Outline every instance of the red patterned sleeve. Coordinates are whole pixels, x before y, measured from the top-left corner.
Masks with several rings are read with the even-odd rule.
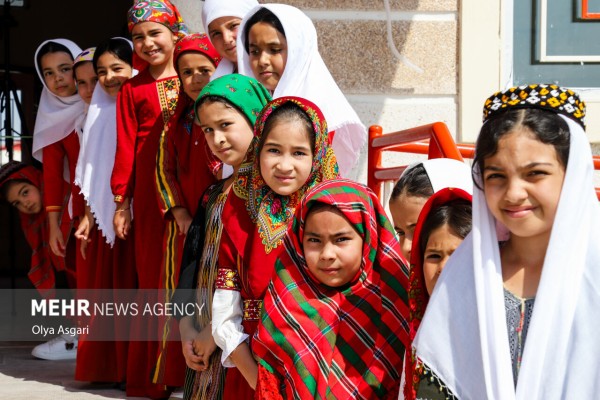
[[[44,184],[43,199],[46,211],[51,212],[61,211],[64,199],[65,187],[66,183],[63,176],[64,170],[64,160],[66,156],[66,151],[61,140],[43,148],[43,182]]]
[[[115,201],[120,202],[132,196],[134,176],[134,166],[136,151],[136,139],[138,130],[138,126],[132,88],[128,81],[126,82],[119,92],[117,99],[117,144],[115,160],[111,180],[111,186],[112,192],[115,197]]]
[[[257,384],[255,392],[255,399],[276,400],[284,400],[280,392],[281,383],[277,376],[272,373],[259,363],[258,366],[258,375]]]

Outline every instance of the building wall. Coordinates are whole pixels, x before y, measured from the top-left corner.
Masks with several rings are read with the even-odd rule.
[[[390,0],[390,15],[385,12],[384,2],[363,0],[337,0],[325,1],[303,0],[286,0],[279,1],[302,9],[313,21],[318,33],[320,53],[340,87],[354,107],[365,126],[376,124],[382,125],[385,133],[438,121],[446,122],[453,134],[457,136],[457,67],[458,63],[457,50],[458,20],[457,0]],[[201,2],[174,0],[189,25],[196,30],[202,30],[200,14]],[[418,67],[419,71],[397,59],[388,46],[386,25],[389,17],[391,23],[393,43],[400,53]],[[366,183],[366,147],[354,176]],[[383,162],[397,164],[408,160],[393,156]]]

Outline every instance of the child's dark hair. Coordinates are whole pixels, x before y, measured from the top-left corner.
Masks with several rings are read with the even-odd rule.
[[[24,179],[12,179],[5,182],[5,183],[0,186],[0,200],[2,200],[7,201],[8,193],[11,187],[15,185],[20,183],[24,183],[31,184],[30,180]]]
[[[431,182],[422,163],[420,163],[406,171],[395,185],[390,198],[390,201],[394,201],[403,194],[411,196],[415,196],[428,198],[432,196],[434,192]]]
[[[131,45],[125,40],[117,38],[112,38],[103,42],[97,46],[94,55],[92,62],[93,64],[94,70],[97,74],[97,64],[100,57],[104,54],[108,52],[114,55],[114,56],[132,66],[133,55],[133,51]]]
[[[268,24],[272,26],[284,36],[285,39],[286,35],[284,29],[279,19],[273,12],[268,9],[263,7],[258,10],[247,22],[245,26],[243,34],[244,36],[244,46],[246,53],[249,53],[249,34],[250,30],[256,23],[263,22]]]
[[[251,128],[253,128],[253,125],[246,115],[241,109],[231,102],[225,98],[220,96],[214,95],[208,95],[201,98],[195,106],[195,120],[200,122],[198,115],[198,110],[201,106],[205,104],[220,103],[227,107],[235,110],[241,114],[247,121]]]
[[[62,52],[67,53],[73,62],[74,60],[70,50],[65,46],[59,43],[50,41],[43,45],[39,50],[36,57],[36,61],[39,69],[40,68],[41,70],[42,66],[41,60],[43,56],[49,53],[53,53]]]
[[[527,129],[533,137],[545,144],[553,145],[556,151],[559,162],[566,168],[568,161],[570,142],[570,132],[567,123],[556,113],[533,108],[526,108],[522,109],[515,109],[504,112],[486,122],[482,127],[477,141],[472,173],[474,178],[483,172],[485,159],[494,155],[498,150],[498,143],[503,136],[521,128]],[[479,187],[478,180],[474,179],[475,184]]]
[[[288,101],[273,111],[268,117],[265,123],[258,147],[259,155],[269,134],[274,125],[275,125],[281,121],[296,121],[302,124],[305,129],[310,142],[311,150],[314,154],[316,139],[312,122],[311,120],[304,110],[292,101]]]
[[[470,201],[462,199],[455,199],[432,210],[424,222],[421,231],[419,239],[419,246],[420,254],[424,255],[430,235],[435,230],[447,224],[451,231],[463,240],[472,229],[472,205]]]

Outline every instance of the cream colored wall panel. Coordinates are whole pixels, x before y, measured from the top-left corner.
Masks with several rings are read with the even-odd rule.
[[[455,21],[445,21],[441,22],[421,21],[416,22],[402,21],[392,23],[395,44],[400,53],[422,69],[422,73],[417,72],[395,58],[387,46],[385,21],[345,21],[316,21],[320,51],[332,74],[345,93],[371,93],[393,95],[405,95],[456,94],[457,87],[456,72],[457,59],[456,50],[457,46],[456,37],[457,26]]]
[[[303,9],[318,9],[333,10],[337,9],[344,10],[352,9],[363,10],[384,10],[384,6],[383,1],[363,0],[283,0],[279,1],[261,1],[261,3],[282,3],[291,5]],[[439,11],[453,11],[457,9],[457,0],[390,0],[390,8],[395,11],[398,10]]]

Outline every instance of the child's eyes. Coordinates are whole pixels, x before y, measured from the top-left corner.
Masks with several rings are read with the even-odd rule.
[[[538,170],[533,170],[528,173],[529,176],[539,176],[548,175],[550,174],[546,171]]]
[[[271,148],[267,149],[267,152],[275,154],[278,154],[279,152],[279,150],[275,148]]]
[[[220,31],[217,31],[213,32],[210,34],[211,38],[215,38],[216,36],[220,36],[221,34],[221,32]]]
[[[487,175],[486,174],[485,179],[486,181],[490,180],[499,179],[503,178],[503,175],[498,173],[491,173]]]
[[[191,71],[189,70],[183,70],[181,73],[181,75],[186,76],[191,75]]]
[[[434,262],[440,260],[441,258],[442,257],[438,254],[427,254],[425,258],[426,260]]]
[[[70,71],[73,69],[70,67],[64,67],[66,68],[62,68],[61,71],[61,72],[65,73]]]
[[[205,128],[202,129],[205,134],[209,134],[213,132],[213,129],[211,128],[207,128],[209,127]]]
[[[396,228],[395,227],[396,234],[399,236],[404,236],[405,234],[405,233],[402,229]]]
[[[300,151],[295,151],[293,154],[296,156],[306,156],[307,154],[306,152]]]
[[[319,243],[320,241],[319,239],[312,237],[311,238],[307,238],[307,242],[312,243]]]
[[[352,239],[348,237],[340,237],[336,239],[336,242],[340,243],[342,242],[349,241]]]
[[[251,49],[249,52],[250,55],[257,56],[259,53],[259,51],[255,49]]]

